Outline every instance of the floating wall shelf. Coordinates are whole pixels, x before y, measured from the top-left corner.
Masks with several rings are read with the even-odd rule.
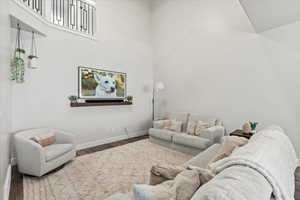
[[[109,106],[124,105],[131,105],[134,103],[130,102],[98,102],[96,103],[71,103],[70,106],[73,107],[86,107],[101,106]]]
[[[20,27],[22,31],[26,31],[31,33],[34,32],[34,33],[44,37],[46,37],[46,34],[43,33],[35,28],[31,26],[19,19],[14,16],[10,15],[11,23],[11,28],[13,28],[17,29],[19,24],[19,28]]]

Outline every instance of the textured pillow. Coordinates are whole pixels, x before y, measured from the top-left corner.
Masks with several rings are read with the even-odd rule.
[[[45,147],[55,143],[55,134],[53,132],[49,132],[47,133],[38,135],[31,138],[31,140],[32,140],[37,143],[41,145],[43,147]]]
[[[236,148],[244,145],[248,143],[248,139],[244,138],[245,137],[231,136],[224,136],[223,139],[223,141],[220,149],[216,155],[209,163],[209,165],[212,163],[222,159],[229,156],[234,150]]]
[[[188,122],[187,127],[187,132],[186,130],[187,134],[191,135],[195,135],[196,127],[197,123],[193,121],[189,121],[191,122]]]
[[[164,120],[163,123],[163,129],[165,129],[169,130],[171,126],[172,121],[170,120]]]
[[[200,176],[201,172],[198,170],[185,170],[178,174],[174,180],[167,181],[161,184],[155,186],[145,185],[135,185],[133,188],[134,199],[137,200],[176,200],[190,200],[196,191],[197,191],[201,184],[199,176]]]
[[[209,124],[202,121],[198,121],[198,122],[195,129],[195,134],[193,135],[200,136],[201,136],[201,132],[205,129],[209,128]]]
[[[173,120],[171,121],[171,125],[169,129],[172,131],[179,132],[183,131],[182,130],[182,122],[181,121]]]
[[[174,179],[178,174],[184,170],[185,170],[185,168],[180,166],[166,165],[155,165],[151,168],[150,179],[150,185],[156,185],[161,183],[165,181]]]
[[[214,173],[209,169],[205,169],[197,167],[197,166],[190,165],[186,168],[192,170],[197,170],[199,173],[199,177],[201,185],[202,185],[208,182],[215,177],[215,173]]]

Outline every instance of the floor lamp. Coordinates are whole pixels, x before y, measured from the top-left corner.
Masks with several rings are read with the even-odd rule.
[[[153,109],[152,113],[153,112],[152,114],[154,115],[152,117],[154,122],[155,118],[155,100],[156,94],[165,89],[165,86],[163,82],[157,82],[154,84],[153,91],[153,99],[152,101],[153,105]]]

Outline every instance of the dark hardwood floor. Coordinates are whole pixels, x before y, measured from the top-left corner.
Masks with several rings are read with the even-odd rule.
[[[23,200],[23,175],[18,172],[17,166],[14,166],[12,169],[12,179],[10,192],[10,196],[9,200]],[[101,151],[115,147],[123,145],[141,140],[146,139],[149,137],[147,136],[139,136],[141,137],[137,137],[119,141],[94,147],[78,151],[77,153],[77,157],[89,154],[96,152]],[[54,171],[56,171],[64,167],[64,166],[63,166],[55,170]],[[48,172],[50,173],[53,173],[53,170],[52,172]]]

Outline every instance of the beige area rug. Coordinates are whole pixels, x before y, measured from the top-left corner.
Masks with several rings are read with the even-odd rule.
[[[193,156],[188,155],[151,143],[147,139],[110,149],[79,157],[74,161],[68,164],[60,170],[49,174],[41,178],[37,178],[25,176],[23,180],[24,196],[24,200],[103,200],[109,196],[116,193],[125,193],[129,191],[134,184],[144,184],[149,182],[149,172],[153,164],[166,164],[181,165]]]

